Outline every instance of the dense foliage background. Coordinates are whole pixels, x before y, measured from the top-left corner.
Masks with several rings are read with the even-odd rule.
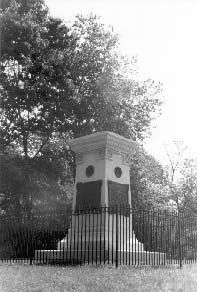
[[[112,131],[137,141],[142,145],[145,138],[151,133],[152,121],[160,114],[162,105],[161,86],[152,80],[138,81],[136,71],[136,58],[130,59],[120,53],[118,35],[114,33],[113,29],[102,24],[99,17],[93,15],[87,16],[78,15],[72,25],[67,26],[63,20],[52,17],[43,0],[3,0],[1,4],[1,70],[0,74],[1,82],[0,90],[1,100],[0,107],[1,115],[0,150],[1,169],[0,174],[0,201],[1,211],[5,214],[11,214],[20,215],[53,207],[58,208],[71,204],[72,198],[72,185],[74,180],[75,164],[74,157],[67,144],[68,139],[100,131]],[[170,173],[153,157],[140,148],[131,161],[131,179],[132,201],[133,206],[165,208],[173,205],[173,208],[196,210],[196,176],[191,167],[191,162],[185,161],[182,165],[182,176],[178,184],[169,179]]]
[[[161,105],[160,93],[162,88],[152,80],[147,80],[140,82],[135,79],[136,59],[129,60],[120,54],[119,49],[118,37],[111,28],[104,26],[97,16],[91,15],[87,17],[77,16],[75,22],[69,27],[61,20],[51,16],[43,0],[17,0],[13,1],[2,1],[1,16],[1,33],[2,37],[1,48],[1,157],[1,209],[8,213],[23,214],[41,208],[69,203],[72,196],[71,186],[73,182],[74,164],[74,158],[67,145],[67,139],[100,131],[109,130],[141,142],[150,132],[152,119],[159,114]]]

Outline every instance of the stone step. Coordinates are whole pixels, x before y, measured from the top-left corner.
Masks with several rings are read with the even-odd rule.
[[[80,239],[75,241],[68,239],[66,238],[58,242],[57,249],[60,250],[66,250],[81,248],[85,250],[89,248],[99,249],[104,250],[105,248],[116,249],[116,242],[107,239],[103,239],[103,238],[97,241],[88,240],[84,238],[78,238]],[[143,251],[144,249],[144,245],[136,239],[135,240],[129,239],[131,240],[118,241],[118,249],[120,249],[124,251]]]

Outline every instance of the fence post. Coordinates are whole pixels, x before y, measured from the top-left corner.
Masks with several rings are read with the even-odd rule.
[[[26,233],[25,235],[26,235],[25,239],[26,249],[26,255],[27,261],[28,259],[31,266],[33,262],[33,255],[32,257],[33,250],[32,252],[33,246],[33,234],[32,221],[31,214],[28,214],[28,216],[24,217],[24,228],[26,229],[24,229]]]
[[[180,212],[178,209],[178,234],[179,248],[179,260],[180,268],[184,267],[183,266],[182,259],[182,254],[181,239],[181,229],[180,216]]]
[[[35,250],[34,248],[35,244],[35,234],[34,221],[32,213],[30,218],[31,228],[31,248],[30,261],[30,265],[34,264],[33,263],[33,261]]]
[[[119,231],[118,228],[119,230],[118,217],[118,205],[116,205],[116,268],[118,268],[118,259],[119,261],[118,256],[118,242],[119,236],[118,235]]]

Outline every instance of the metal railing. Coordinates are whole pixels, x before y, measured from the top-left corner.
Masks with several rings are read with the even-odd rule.
[[[126,265],[163,265],[176,264],[181,265],[195,262],[197,258],[197,217],[192,215],[160,210],[152,210],[138,209],[122,206],[116,206],[112,207],[93,207],[79,208],[74,212],[51,210],[41,214],[17,217],[5,216],[0,216],[0,261],[19,261],[32,263],[75,264],[99,264]]]

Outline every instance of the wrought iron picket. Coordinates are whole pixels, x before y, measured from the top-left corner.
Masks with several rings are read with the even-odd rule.
[[[93,207],[79,208],[72,213],[65,209],[59,211],[50,209],[43,214],[17,217],[1,215],[0,220],[0,260],[3,262],[23,262],[49,264],[49,263],[62,264],[111,264],[117,267],[120,265],[157,265],[176,264],[180,266],[196,262],[197,258],[197,216],[189,214],[166,210],[151,210],[131,208],[127,206]]]

